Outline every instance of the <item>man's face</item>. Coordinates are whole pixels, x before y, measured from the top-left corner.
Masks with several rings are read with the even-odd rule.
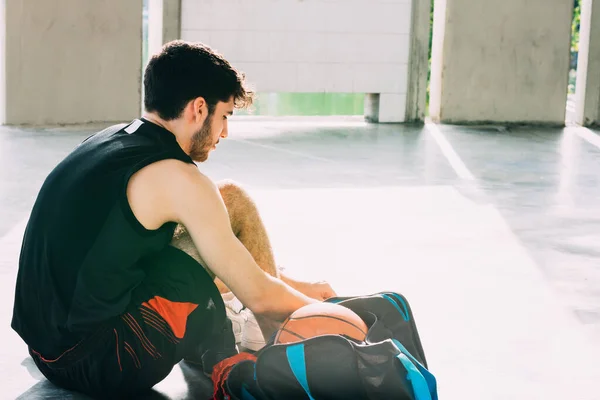
[[[234,104],[232,99],[227,102],[218,102],[212,114],[208,115],[204,121],[202,126],[195,132],[191,138],[190,151],[190,157],[197,162],[203,162],[207,160],[210,152],[216,149],[216,146],[219,142],[220,138],[226,138],[228,135],[228,129],[227,118],[233,114]]]

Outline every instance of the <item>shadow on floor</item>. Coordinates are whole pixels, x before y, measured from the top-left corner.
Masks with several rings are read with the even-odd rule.
[[[184,363],[180,363],[179,366],[183,376],[184,382],[167,377],[160,385],[160,389],[153,389],[147,392],[141,393],[135,397],[130,397],[130,399],[159,400],[200,400],[212,398],[213,388],[211,380],[204,376],[200,371],[190,367]],[[46,379],[37,369],[30,356],[21,363],[28,371],[32,377],[39,381],[15,399],[20,400],[36,400],[40,399],[71,400],[91,400],[92,398],[83,394],[70,391],[56,386]],[[187,385],[187,390],[185,394],[182,394],[181,385]]]

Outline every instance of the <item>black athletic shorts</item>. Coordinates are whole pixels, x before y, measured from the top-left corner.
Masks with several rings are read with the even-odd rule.
[[[201,361],[202,352],[210,348],[236,348],[230,321],[226,317],[223,300],[211,277],[196,261],[181,251],[169,246],[154,257],[146,265],[147,278],[133,291],[131,305],[123,314],[109,321],[84,340],[54,360],[45,359],[32,348],[30,352],[37,366],[47,379],[58,386],[87,394],[93,397],[109,398],[128,397],[148,390],[164,379],[183,358]]]

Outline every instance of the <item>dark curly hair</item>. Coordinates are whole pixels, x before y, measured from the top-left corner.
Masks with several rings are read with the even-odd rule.
[[[187,104],[192,100],[202,96],[208,104],[209,114],[213,112],[218,101],[227,102],[233,97],[236,108],[247,108],[253,103],[254,93],[246,87],[245,75],[233,67],[223,56],[204,44],[177,40],[165,44],[160,52],[152,56],[145,70],[144,77],[144,106],[147,112],[156,112],[163,120],[172,120],[178,118]]]

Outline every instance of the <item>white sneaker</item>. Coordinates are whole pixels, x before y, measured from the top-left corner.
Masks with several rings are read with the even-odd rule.
[[[244,325],[243,330],[242,338],[240,346],[253,351],[257,351],[264,347],[266,343],[262,332],[255,317],[252,312],[248,309],[241,310],[246,316],[246,321]]]
[[[235,337],[236,344],[239,345],[242,340],[243,328],[245,324],[246,320],[246,315],[241,312],[243,310],[243,306],[239,300],[234,296],[232,292],[229,292],[222,295],[225,305],[226,313],[227,317],[231,320],[233,332]]]
[[[259,325],[258,324],[255,317],[251,311],[243,306],[243,305],[231,291],[222,295],[226,308],[227,317],[232,321],[233,330],[237,345],[246,349],[253,351],[257,351],[264,347],[266,343]]]

